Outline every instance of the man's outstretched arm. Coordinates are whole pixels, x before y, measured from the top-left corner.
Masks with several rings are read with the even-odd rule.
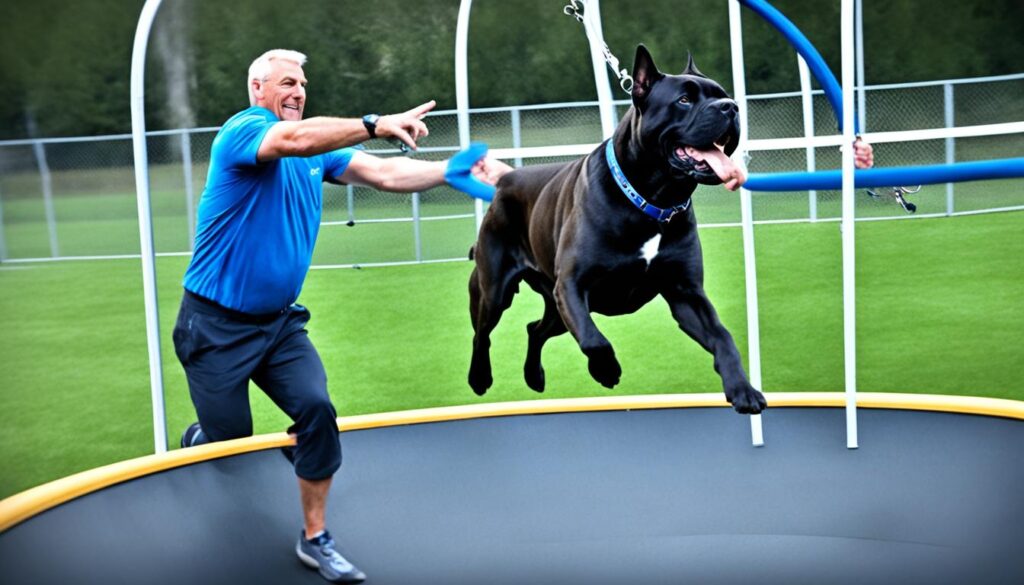
[[[257,153],[257,160],[265,162],[285,157],[301,157],[319,154],[361,143],[371,138],[361,119],[322,117],[315,117],[300,121],[282,121],[274,123],[264,138]],[[433,100],[403,113],[379,117],[376,126],[376,138],[396,138],[411,148],[416,150],[416,140],[429,134],[428,130],[422,119],[437,104]]]
[[[411,192],[424,190],[444,184],[449,161],[425,161],[401,157],[382,158],[362,152],[355,152],[344,174],[336,178],[343,183],[370,186],[380,190],[396,192]],[[513,168],[497,159],[483,157],[474,164],[470,172],[478,180],[489,185],[495,184],[499,178]]]

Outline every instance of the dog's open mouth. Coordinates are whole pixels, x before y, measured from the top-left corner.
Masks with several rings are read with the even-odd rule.
[[[726,148],[731,140],[730,136],[723,136],[713,143],[711,147],[701,148],[689,145],[681,145],[676,147],[674,153],[677,159],[685,165],[691,167],[697,176],[698,181],[715,177],[731,188],[737,187],[747,180],[742,169],[733,162],[725,152]]]

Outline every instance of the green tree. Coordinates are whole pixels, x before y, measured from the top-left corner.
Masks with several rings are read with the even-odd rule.
[[[169,103],[168,84],[186,84],[196,125],[216,126],[247,103],[245,74],[250,61],[268,48],[293,48],[309,54],[309,114],[355,115],[370,111],[397,112],[433,97],[442,109],[454,107],[454,43],[459,0],[165,0],[153,28],[159,31],[174,31],[171,14],[185,15],[181,60],[168,58],[151,38],[146,89],[148,127],[156,129],[179,125]],[[34,111],[40,134],[48,136],[121,133],[130,131],[129,80],[132,41],[143,0],[7,0],[0,26],[0,89],[18,98],[0,101],[0,138],[24,138],[26,113]],[[1024,4],[1018,0],[864,0],[866,78],[873,84],[1024,72]],[[470,102],[475,107],[591,100],[596,96],[584,27],[561,12],[566,0],[475,0],[469,38]],[[636,44],[646,43],[662,71],[679,72],[692,52],[700,69],[731,89],[732,79],[727,0],[602,0],[603,32],[621,67],[631,69]],[[751,93],[797,90],[799,86],[794,51],[780,34],[750,11],[742,11],[747,89]],[[815,44],[838,77],[840,61],[839,0],[772,0]]]

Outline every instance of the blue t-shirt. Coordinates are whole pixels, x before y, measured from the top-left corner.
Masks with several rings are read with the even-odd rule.
[[[257,162],[257,152],[266,133],[278,119],[270,110],[255,106],[236,114],[225,123],[213,141],[207,184],[199,205],[194,253],[184,278],[185,289],[230,309],[253,314],[271,313],[288,307],[297,299],[310,264],[321,218],[323,180],[342,175],[356,150],[347,148],[305,158],[289,157],[263,163]]]

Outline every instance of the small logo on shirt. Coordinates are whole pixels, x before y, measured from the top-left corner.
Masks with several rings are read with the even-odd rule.
[[[319,175],[320,171],[320,167],[315,167],[310,169],[310,174],[311,176],[315,176]]]

